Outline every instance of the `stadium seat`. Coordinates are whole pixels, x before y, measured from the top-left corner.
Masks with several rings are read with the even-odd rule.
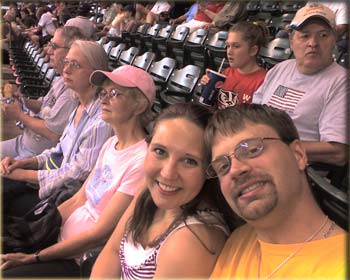
[[[135,47],[131,47],[128,49],[121,52],[118,62],[118,66],[127,64],[131,65],[138,54],[139,53],[139,49]]]
[[[315,197],[323,211],[328,215],[330,219],[334,221],[345,230],[348,231],[348,214],[349,206],[348,195],[344,192],[335,187],[324,178],[319,175],[312,167],[308,167],[307,172],[311,186],[311,189]]]
[[[207,67],[214,70],[218,70],[222,62],[223,58],[227,58],[226,47],[226,42],[228,34],[228,32],[226,31],[219,31],[211,36],[207,41],[205,45],[206,45],[206,48],[205,59]],[[229,67],[229,63],[227,59],[225,59],[225,64],[224,62],[223,68],[225,68]]]
[[[170,37],[166,42],[167,47],[166,56],[174,58],[177,61],[178,67],[182,68],[184,65],[183,59],[184,55],[184,50],[183,46],[186,39],[189,34],[190,29],[186,26],[178,25],[173,33]]]
[[[155,57],[155,54],[152,52],[146,52],[141,55],[137,56],[136,56],[132,64],[132,65],[142,69],[146,71],[149,69]]]
[[[200,67],[193,65],[188,65],[180,69],[174,70],[167,84],[166,89],[161,92],[160,95],[161,107],[162,109],[172,104],[183,102],[191,102],[193,92],[198,81],[200,77],[201,70]]]
[[[199,29],[197,30],[191,34],[189,36],[185,42],[183,48],[184,46],[184,52],[183,63],[184,65],[189,64],[197,65],[198,66],[202,69],[202,73],[200,74],[203,74],[206,68],[205,53],[205,42],[207,38],[209,31],[208,29]]]
[[[166,42],[174,31],[176,27],[175,25],[170,25],[170,24],[161,28],[156,36],[152,37],[152,50],[156,55],[156,60],[159,60],[165,57],[166,57],[166,52],[167,48],[166,46]]]
[[[121,43],[116,46],[112,48],[109,54],[109,68],[111,71],[115,69],[118,65],[118,61],[121,54],[125,49],[127,44]]]
[[[285,38],[276,38],[269,42],[267,47],[263,47],[260,49],[259,56],[260,61],[261,59],[261,64],[264,68],[269,69],[270,69],[276,64],[292,57],[292,51],[290,47],[290,44],[289,39]]]

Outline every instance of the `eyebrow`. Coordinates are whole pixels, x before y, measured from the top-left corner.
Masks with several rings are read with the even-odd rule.
[[[198,156],[188,153],[184,153],[185,156],[189,157],[194,158],[202,162],[204,161],[204,159]],[[156,146],[160,148],[162,148],[168,151],[169,149],[165,146],[161,144],[157,143],[152,143],[151,141],[150,146]]]

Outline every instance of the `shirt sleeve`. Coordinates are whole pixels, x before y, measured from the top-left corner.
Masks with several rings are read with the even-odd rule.
[[[59,168],[52,170],[42,170],[38,171],[39,187],[39,197],[43,199],[50,195],[54,189],[65,184],[69,185],[70,183],[74,184],[78,182],[83,182],[87,177],[89,173],[93,168],[95,164],[102,146],[108,138],[112,135],[112,131],[109,125],[103,121],[99,120],[83,130],[77,141],[78,149],[75,154],[71,155],[71,160],[68,161]]]
[[[59,135],[61,135],[65,127],[67,126],[69,117],[78,104],[74,99],[72,95],[72,91],[70,89],[66,89],[61,95],[59,95],[53,107],[48,110],[44,118],[45,122],[45,126],[51,131]]]
[[[336,142],[346,144],[350,143],[346,133],[347,129],[347,115],[348,117],[347,108],[348,102],[347,100],[349,89],[348,83],[345,75],[343,75],[343,78],[334,83],[334,87],[330,89],[329,93],[327,97],[322,111],[320,116],[319,123],[320,141],[331,142]]]

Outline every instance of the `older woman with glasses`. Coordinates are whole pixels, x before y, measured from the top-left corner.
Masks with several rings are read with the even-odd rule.
[[[102,106],[102,119],[113,127],[116,136],[111,137],[104,145],[97,160],[95,167],[79,192],[71,198],[58,207],[62,218],[62,224],[58,243],[33,254],[9,254],[2,257],[5,262],[3,268],[10,268],[2,272],[8,277],[28,276],[33,277],[54,277],[79,276],[79,262],[86,251],[102,245],[112,232],[122,214],[131,201],[137,189],[144,177],[144,170],[143,166],[147,148],[145,128],[153,116],[150,109],[155,97],[155,86],[152,78],[146,71],[128,65],[120,67],[113,72],[95,71],[90,78],[91,83],[102,88],[99,93]],[[66,72],[69,66],[78,69],[83,66],[68,56]]]
[[[25,159],[17,160],[7,157],[1,163],[1,172],[3,177],[9,179],[4,184],[4,212],[9,215],[22,216],[39,201],[50,197],[58,205],[78,191],[94,166],[100,150],[105,141],[113,134],[111,126],[102,120],[101,102],[98,98],[98,87],[90,84],[88,78],[94,70],[108,70],[108,59],[106,53],[98,43],[90,41],[77,40],[72,45],[66,57],[63,73],[64,82],[67,87],[73,90],[79,102],[77,107],[72,113],[59,143],[54,147],[43,152],[37,156]],[[29,187],[27,183],[31,183],[38,187],[34,190]],[[58,162],[52,167],[50,161],[54,162],[56,158]]]

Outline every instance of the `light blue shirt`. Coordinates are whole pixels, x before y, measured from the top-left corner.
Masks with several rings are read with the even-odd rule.
[[[101,104],[97,98],[89,107],[84,110],[81,118],[77,127],[74,127],[74,118],[76,110],[71,114],[69,122],[58,144],[53,148],[46,150],[41,154],[37,156],[39,169],[44,168],[45,163],[52,153],[57,152],[63,152],[64,158],[60,168],[51,170],[38,170],[39,190],[39,196],[41,200],[52,194],[53,190],[64,185],[74,188],[78,190],[93,168],[97,159],[101,148],[107,139],[113,135],[113,131],[109,124],[103,121],[101,117]]]
[[[197,12],[198,8],[198,3],[194,3],[185,14],[186,18],[186,22],[188,22],[193,19],[194,19],[195,16]]]

